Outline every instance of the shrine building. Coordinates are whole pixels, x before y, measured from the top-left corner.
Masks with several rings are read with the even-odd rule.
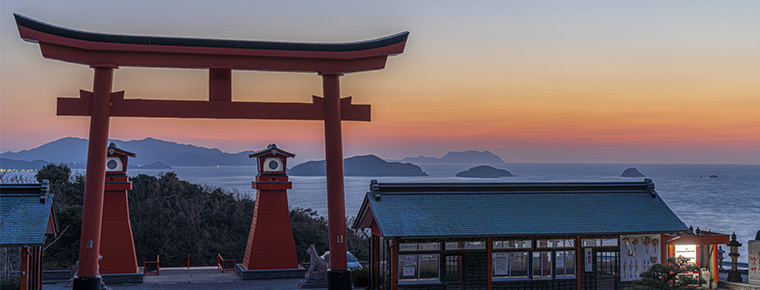
[[[55,207],[53,203],[53,198],[47,179],[38,184],[0,184],[0,248],[21,248],[19,277],[21,289],[42,289],[42,250],[47,238],[51,236],[55,237],[58,233],[57,222]]]
[[[669,256],[667,242],[670,238],[686,235],[690,231],[657,194],[650,179],[637,182],[531,183],[379,183],[373,180],[352,228],[371,230],[369,269],[371,289],[618,289],[630,286],[653,264],[661,263]]]

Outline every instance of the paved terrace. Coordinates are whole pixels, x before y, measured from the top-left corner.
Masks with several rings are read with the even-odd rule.
[[[113,284],[107,286],[114,290],[123,289],[278,289],[298,289],[298,282],[303,278],[293,279],[271,280],[242,280],[232,271],[226,271],[223,273],[215,267],[211,266],[209,267],[191,267],[189,271],[186,267],[174,268],[160,268],[160,275],[155,275],[155,273],[150,273],[144,276],[143,283],[129,284]],[[66,281],[53,284],[43,284],[43,289],[71,289],[71,281]]]
[[[145,275],[143,283],[129,284],[123,284],[107,285],[112,289],[116,290],[121,289],[231,289],[274,289],[278,290],[285,289],[298,289],[298,282],[302,279],[256,280],[242,280],[232,271],[225,271],[223,274],[218,268],[211,266],[206,267],[192,267],[188,270],[186,267],[170,268],[161,268],[159,276],[152,273]],[[54,284],[43,284],[43,289],[71,289],[71,281],[62,281]],[[720,274],[721,281],[725,281],[728,272],[722,271]],[[747,275],[743,273],[743,277],[746,281]],[[719,289],[732,289],[734,288],[720,288]],[[365,289],[363,288],[353,288],[356,289]]]

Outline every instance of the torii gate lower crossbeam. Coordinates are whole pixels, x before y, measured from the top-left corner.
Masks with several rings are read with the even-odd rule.
[[[20,36],[25,40],[38,43],[44,57],[69,62],[89,65],[94,68],[93,92],[82,91],[79,98],[58,98],[58,115],[90,116],[90,130],[78,276],[74,280],[73,289],[99,289],[101,280],[98,271],[98,261],[102,220],[106,152],[110,117],[154,117],[324,120],[328,200],[329,240],[331,255],[331,268],[328,274],[329,289],[351,289],[351,284],[346,262],[345,215],[343,175],[342,132],[341,124],[343,120],[370,121],[370,105],[352,105],[350,98],[340,99],[339,77],[345,73],[383,69],[388,56],[402,53],[408,36],[407,32],[373,40],[349,43],[294,43],[118,35],[87,32],[54,26],[15,14]],[[120,66],[129,66],[209,69],[209,101],[146,100],[124,99],[124,92],[112,92],[113,70]],[[314,96],[312,103],[232,102],[231,76],[233,69],[302,72],[315,72],[322,76],[324,99]]]

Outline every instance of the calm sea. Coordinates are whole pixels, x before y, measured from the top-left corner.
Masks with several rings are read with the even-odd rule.
[[[495,166],[509,171],[516,176],[494,179],[453,178],[456,173],[475,166],[471,164],[419,164],[430,177],[345,177],[346,216],[351,217],[356,215],[373,178],[381,182],[494,182],[555,181],[620,181],[643,180],[643,178],[624,178],[619,176],[627,167],[635,167],[655,183],[657,192],[686,225],[724,233],[736,232],[740,242],[746,246],[746,241],[752,239],[760,228],[760,165],[687,165],[665,164],[553,164],[520,163]],[[222,166],[218,167],[176,167],[172,169],[181,179],[214,187],[220,187],[246,196],[255,197],[255,192],[250,187],[257,170],[252,166]],[[294,188],[288,192],[289,206],[315,209],[322,215],[327,216],[326,182],[324,177],[306,177],[290,176]],[[130,169],[129,175],[146,174],[155,175],[167,170],[150,170]],[[746,248],[742,247],[740,261],[746,262]],[[718,178],[707,178],[714,174]]]

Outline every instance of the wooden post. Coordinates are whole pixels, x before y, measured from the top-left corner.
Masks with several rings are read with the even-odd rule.
[[[80,240],[80,247],[78,276],[74,278],[73,289],[99,289],[101,280],[98,270],[98,262],[100,246],[105,180],[105,171],[110,121],[110,106],[114,67],[105,67],[99,66],[94,68],[93,96],[90,111],[90,129],[89,133],[87,165]]]
[[[209,101],[216,101],[231,102],[232,89],[231,74],[231,70],[227,69],[209,68]]]
[[[717,285],[719,279],[718,272],[719,274],[718,264],[720,263],[718,259],[718,246],[717,244],[713,244],[713,254],[712,259],[713,263],[713,267],[712,271],[714,282]]]
[[[492,238],[487,238],[487,289],[490,290],[492,289],[492,280],[493,276],[492,261]]]
[[[21,251],[20,274],[20,289],[29,289],[30,285],[29,286],[30,258],[28,251],[29,248],[25,247],[21,247]]]
[[[330,255],[330,270],[328,274],[328,287],[332,290],[341,289],[351,289],[350,273],[347,269],[345,213],[344,178],[343,162],[340,93],[339,77],[342,73],[330,73],[322,72],[324,98],[324,115],[325,145],[328,215],[328,228]]]
[[[665,262],[669,256],[669,250],[670,248],[667,242],[665,234],[660,234],[660,247],[661,259],[661,263],[665,263]]]
[[[391,244],[396,244],[391,247],[391,254],[389,258],[390,265],[391,289],[398,289],[399,278],[398,273],[398,250],[399,246],[395,240],[390,240]]]
[[[583,272],[581,270],[581,262],[584,258],[585,260],[585,255],[582,251],[582,241],[580,236],[576,236],[576,252],[575,256],[576,268],[575,266],[577,289],[580,290],[582,286],[581,283],[581,276]]]

